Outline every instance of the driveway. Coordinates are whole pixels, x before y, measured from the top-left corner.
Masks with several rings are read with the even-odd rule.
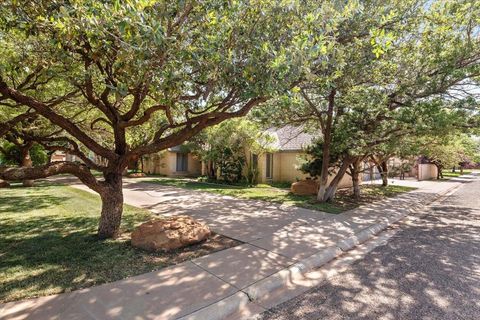
[[[292,223],[303,224],[332,217],[333,215],[327,213],[296,207],[290,207],[263,201],[241,199],[205,192],[189,190],[145,182],[134,182],[127,180],[124,187],[125,202],[129,204],[147,209],[155,213],[167,216],[185,214],[206,223],[216,232],[244,242],[252,242],[276,231]]]

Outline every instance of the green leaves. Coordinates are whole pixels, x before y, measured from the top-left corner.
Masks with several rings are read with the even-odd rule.
[[[371,38],[370,42],[372,46],[372,53],[374,53],[376,57],[377,58],[378,58],[382,55],[388,50],[389,50],[392,45],[392,44],[395,39],[392,31],[387,33],[386,34],[385,29],[374,29],[370,31]]]

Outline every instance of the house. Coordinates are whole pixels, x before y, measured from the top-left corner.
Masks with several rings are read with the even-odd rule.
[[[202,162],[184,146],[176,146],[154,154],[144,156],[143,163],[143,172],[150,174],[156,174],[168,176],[199,176],[202,172]]]
[[[305,152],[305,148],[312,144],[316,136],[306,132],[300,127],[296,127],[288,125],[280,128],[273,128],[266,130],[274,139],[274,146],[275,151],[271,153],[267,153],[257,156],[252,154],[250,159],[258,164],[259,174],[258,179],[260,183],[279,182],[293,182],[309,178],[310,176],[299,170],[302,159],[306,156]],[[339,184],[339,188],[352,187],[352,182],[349,175],[345,175]],[[334,177],[329,176],[329,181]]]
[[[267,130],[268,134],[272,137],[273,141],[271,149],[276,150],[270,153],[265,153],[260,155],[250,154],[250,161],[256,163],[259,173],[258,180],[261,183],[276,182],[293,182],[298,180],[302,180],[310,176],[302,172],[298,168],[301,163],[301,157],[305,155],[305,148],[313,142],[314,136],[311,134],[303,132],[302,128],[290,126],[285,126],[280,128],[272,128]]]
[[[305,148],[312,143],[315,137],[313,134],[305,133],[300,127],[288,126],[284,126],[280,128],[272,128],[267,130],[273,141],[270,149],[275,150],[270,153],[254,154],[246,150],[247,161],[252,161],[259,171],[258,183],[284,182],[293,182],[311,177],[298,169],[305,154]],[[177,176],[189,176],[193,177],[202,175],[206,175],[207,166],[203,165],[200,159],[189,151],[185,146],[177,146],[155,154],[144,156],[143,161],[143,172],[150,174],[158,174],[172,177]],[[340,188],[345,187],[351,187],[352,183],[349,175],[345,175],[339,185]],[[332,175],[329,179],[333,179]]]
[[[408,169],[404,173],[405,177],[415,178],[419,181],[437,179],[438,175],[438,170],[437,166],[426,158],[421,156],[417,157],[413,157],[409,159],[403,159],[396,157],[391,158],[388,162],[388,166],[389,176],[395,177],[400,176],[400,167],[407,165],[404,169]]]
[[[60,162],[64,161],[75,162],[82,162],[82,160],[78,157],[74,155],[69,154],[62,151],[55,151],[55,152],[51,154],[50,159],[51,162]]]

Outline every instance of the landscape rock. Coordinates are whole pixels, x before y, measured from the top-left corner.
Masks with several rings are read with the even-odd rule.
[[[308,180],[304,180],[298,181],[296,182],[291,185],[291,192],[296,195],[315,195],[318,193],[319,185],[315,180],[306,179]]]
[[[176,216],[163,219],[154,219],[140,225],[132,232],[131,239],[132,246],[144,249],[150,251],[169,251],[197,243],[206,239],[212,234],[208,226],[199,222],[188,216]]]

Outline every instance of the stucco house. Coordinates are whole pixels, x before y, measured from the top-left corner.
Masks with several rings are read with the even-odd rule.
[[[148,174],[158,174],[168,176],[189,176],[193,177],[201,175],[202,165],[201,161],[187,149],[182,146],[176,146],[155,154],[145,156],[143,162],[143,171]]]
[[[259,172],[258,179],[260,183],[277,182],[292,182],[305,179],[309,176],[297,169],[301,161],[301,157],[305,154],[304,149],[313,142],[314,138],[313,134],[305,133],[300,127],[286,126],[279,128],[272,128],[267,130],[268,134],[273,138],[271,149],[276,150],[271,153],[266,153],[259,155],[249,153],[249,160],[257,164]]]
[[[274,152],[263,154],[259,156],[251,155],[251,158],[258,163],[259,175],[259,183],[280,182],[293,182],[310,178],[310,175],[304,173],[298,169],[302,160],[306,155],[304,149],[314,142],[315,135],[306,132],[300,127],[287,125],[280,128],[272,128],[267,130],[274,140]],[[352,182],[349,175],[345,175],[339,184],[339,188],[352,187]],[[329,180],[334,178],[331,175]]]
[[[438,169],[436,165],[430,162],[427,158],[420,156],[416,157],[412,157],[411,159],[403,159],[396,157],[391,158],[388,162],[388,169],[390,174],[396,172],[399,167],[404,163],[410,163],[410,170],[404,173],[406,177],[415,178],[420,181],[424,180],[428,180],[437,179],[438,173]]]
[[[301,158],[305,156],[305,148],[313,142],[315,136],[304,132],[301,127],[287,126],[279,128],[272,128],[267,130],[273,141],[271,148],[274,152],[257,155],[247,151],[247,161],[252,161],[257,167],[259,172],[258,183],[284,182],[293,182],[309,178],[309,175],[302,172],[298,169],[301,162]],[[143,171],[148,174],[159,174],[167,176],[189,176],[193,177],[202,175],[206,175],[206,166],[202,164],[200,159],[188,151],[188,149],[182,146],[176,146],[165,151],[143,157]],[[339,184],[339,188],[348,187],[352,185],[350,176],[346,175]]]

